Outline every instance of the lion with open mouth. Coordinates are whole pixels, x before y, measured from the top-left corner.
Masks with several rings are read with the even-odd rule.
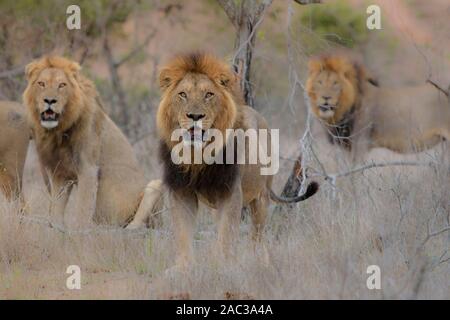
[[[216,210],[219,221],[218,236],[219,250],[227,255],[230,250],[230,243],[236,236],[242,209],[245,205],[250,208],[253,225],[253,239],[259,240],[266,222],[267,208],[270,198],[277,201],[294,202],[305,200],[317,192],[318,186],[315,182],[310,183],[305,194],[289,199],[284,199],[277,196],[271,190],[273,176],[260,174],[262,163],[251,164],[247,163],[239,164],[235,161],[218,163],[174,163],[173,151],[181,142],[173,137],[173,132],[180,129],[185,133],[181,135],[182,145],[194,148],[205,149],[212,143],[209,138],[210,131],[215,130],[222,133],[223,140],[216,156],[224,159],[236,141],[235,136],[231,137],[228,130],[269,129],[266,121],[257,111],[243,104],[238,87],[237,78],[229,66],[211,55],[203,54],[191,54],[177,57],[168,63],[160,72],[160,86],[163,93],[157,115],[157,125],[160,138],[160,158],[164,168],[163,177],[163,185],[158,186],[159,190],[168,190],[169,205],[174,224],[177,249],[177,267],[185,268],[193,262],[194,258],[192,245],[195,216],[200,202]],[[130,226],[137,227],[142,216],[137,214]],[[248,143],[245,147],[245,159],[250,158]]]
[[[66,205],[73,185],[77,185],[76,215],[80,215],[77,220],[80,225],[89,225],[93,222],[120,225],[125,225],[135,214],[145,189],[146,180],[134,154],[132,147],[123,134],[104,111],[97,91],[93,83],[82,75],[78,63],[58,56],[48,56],[32,62],[25,68],[28,84],[23,96],[32,133],[45,179],[52,196],[50,213],[53,221],[63,224]]]

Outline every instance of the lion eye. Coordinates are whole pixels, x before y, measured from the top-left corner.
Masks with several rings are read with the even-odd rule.
[[[66,86],[66,83],[60,83],[58,87],[58,88],[62,88]]]
[[[322,85],[322,81],[320,80],[317,82],[321,85]]]
[[[205,99],[209,99],[213,97],[214,95],[215,94],[211,92],[207,92],[205,95]]]
[[[41,81],[40,82],[39,80],[38,85],[43,88],[45,87],[45,83]]]
[[[187,98],[187,94],[185,92],[181,92],[177,94],[182,98],[185,99]]]

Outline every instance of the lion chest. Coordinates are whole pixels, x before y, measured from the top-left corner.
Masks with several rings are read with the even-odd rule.
[[[50,172],[54,177],[65,180],[77,180],[77,170],[79,162],[79,157],[68,137],[63,136],[61,137],[53,137],[40,141],[36,141],[36,145],[39,157],[42,164],[48,172]]]
[[[233,186],[239,175],[239,168],[238,164],[220,164],[200,165],[197,168],[195,165],[189,166],[178,165],[173,163],[171,159],[171,151],[164,142],[160,142],[160,156],[163,166],[163,180],[170,190],[180,193],[184,193],[195,194],[199,199],[210,207],[214,207],[220,201],[229,197],[233,189]]]

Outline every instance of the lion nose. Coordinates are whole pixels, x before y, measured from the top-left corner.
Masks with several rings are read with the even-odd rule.
[[[205,114],[199,114],[187,113],[186,116],[191,119],[195,121],[197,121],[205,117]]]
[[[55,99],[49,99],[45,98],[44,101],[48,106],[50,106],[58,101]]]
[[[332,98],[329,96],[323,96],[322,98],[326,101],[327,101]]]

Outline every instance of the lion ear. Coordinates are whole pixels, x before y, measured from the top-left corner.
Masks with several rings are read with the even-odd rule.
[[[32,79],[40,68],[40,64],[39,61],[34,61],[30,63],[25,67],[25,72],[26,78],[29,82]]]
[[[216,78],[216,82],[221,86],[227,89],[232,89],[235,85],[237,82],[238,77],[234,72],[230,72],[228,73],[220,73]]]
[[[72,62],[69,67],[69,68],[74,74],[78,74],[80,72],[81,68],[80,64],[76,62]]]
[[[172,78],[168,69],[163,69],[160,71],[159,78],[159,85],[162,92],[163,90],[163,92],[169,88],[172,82]]]
[[[354,66],[349,64],[350,65],[344,65],[342,71],[341,71],[343,75],[346,79],[350,80],[354,79],[358,77],[360,72],[361,72],[359,68]]]
[[[323,67],[322,61],[320,59],[316,59],[312,58],[314,59],[310,59],[308,63],[308,69],[310,74],[317,73],[321,71]]]

